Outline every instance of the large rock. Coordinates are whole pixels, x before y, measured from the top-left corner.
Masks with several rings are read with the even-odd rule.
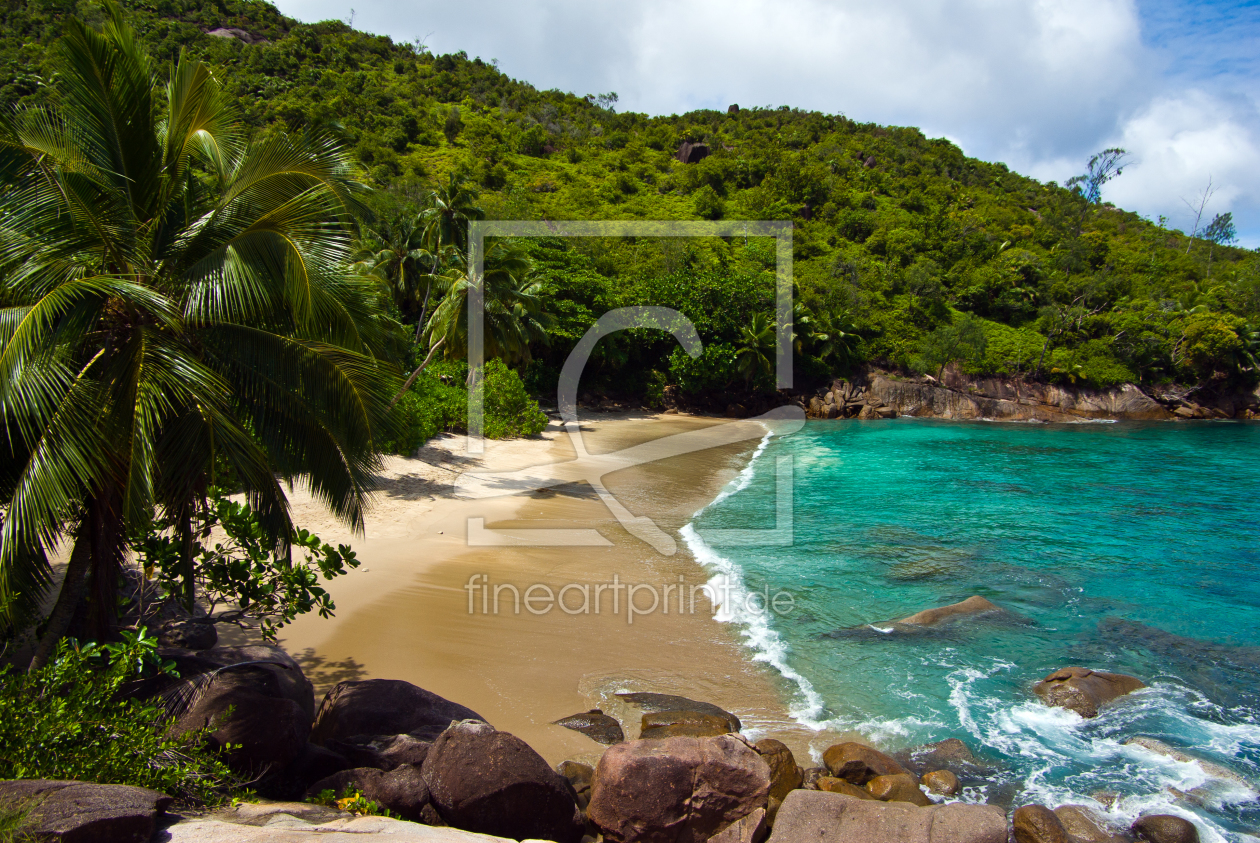
[[[342,755],[329,749],[307,742],[300,756],[283,769],[266,777],[254,786],[261,795],[276,799],[299,799],[316,782],[341,771],[357,766]]]
[[[358,768],[341,771],[318,781],[309,787],[306,797],[313,797],[325,791],[332,791],[336,797],[341,797],[354,790],[407,820],[415,822],[429,822],[434,817],[425,810],[430,804],[429,790],[419,768],[413,765],[404,765],[388,772],[373,768]]]
[[[766,810],[758,808],[748,815],[733,823],[709,839],[708,843],[761,843],[769,832],[768,819],[768,814]]]
[[[773,739],[762,739],[755,744],[754,748],[767,764],[770,772],[770,788],[767,797],[782,801],[788,793],[801,787],[803,782],[803,772],[797,763],[791,750],[780,741]]]
[[[1014,843],[1074,843],[1055,812],[1042,805],[1029,805],[1017,808],[1012,817]]]
[[[405,681],[381,679],[341,682],[328,692],[319,709],[310,739],[319,744],[331,739],[343,740],[360,736],[396,735],[406,733],[425,740],[433,740],[452,723],[463,720],[485,720],[476,712]]]
[[[1004,611],[1003,609],[985,598],[975,595],[957,603],[925,610],[900,619],[895,623],[919,625],[935,625],[952,618]]]
[[[55,780],[16,780],[0,782],[0,806],[28,810],[26,830],[38,840],[55,840],[64,843],[148,843],[155,831],[158,817],[172,801],[169,797],[148,789],[122,785],[107,785]]]
[[[701,843],[734,822],[767,805],[771,774],[767,763],[745,740],[732,734],[706,738],[677,737],[660,740],[639,740],[616,745],[606,750],[596,768],[588,817],[600,827],[606,840],[616,843]]]
[[[348,759],[353,767],[372,767],[383,770],[390,770],[405,764],[422,765],[433,742],[425,741],[408,734],[397,735],[359,736],[345,740],[327,740],[324,745]]]
[[[700,711],[669,710],[642,714],[640,734],[640,739],[659,739],[673,737],[711,737],[733,732],[728,718]]]
[[[770,843],[1007,843],[1007,825],[1005,813],[995,806],[953,804],[927,807],[863,800],[848,796],[820,791],[797,790],[788,795],[777,815]]]
[[[955,774],[947,770],[937,770],[924,773],[920,780],[922,784],[929,792],[947,796],[957,795],[961,788],[960,780]]]
[[[1138,818],[1131,826],[1131,830],[1138,839],[1152,843],[1200,843],[1197,829],[1193,823],[1181,817],[1173,815],[1149,815]]]
[[[867,790],[842,779],[830,776],[824,776],[816,780],[816,789],[821,791],[846,795],[865,800],[875,800],[874,796]]]
[[[1075,843],[1123,843],[1124,839],[1110,825],[1105,818],[1086,805],[1065,805],[1055,808],[1054,813]]]
[[[1140,680],[1127,675],[1094,671],[1083,667],[1074,666],[1059,669],[1046,677],[1034,686],[1034,691],[1047,705],[1063,707],[1074,711],[1087,718],[1096,717],[1102,705],[1128,693],[1146,687]]]
[[[721,718],[727,722],[729,732],[738,732],[741,728],[741,723],[735,715],[713,704],[674,695],[646,692],[618,693],[620,699],[639,708],[645,713],[672,712],[695,712]]]
[[[554,721],[554,724],[582,733],[599,743],[605,745],[611,745],[621,742],[625,739],[624,732],[619,722],[599,709],[594,709],[587,712],[576,714]]]
[[[158,629],[158,642],[161,646],[179,648],[190,650],[207,650],[215,647],[218,640],[215,624],[206,619],[186,618],[175,618],[163,622]]]
[[[454,723],[440,735],[428,752],[422,770],[433,804],[443,819],[452,826],[474,832],[518,839],[536,838],[571,843],[581,840],[583,825],[572,787],[563,777],[548,766],[546,761],[520,739],[475,720]]]
[[[567,760],[556,766],[556,772],[566,779],[572,787],[580,809],[585,810],[589,804],[594,772],[594,768],[586,764],[571,760]]]
[[[501,839],[445,827],[438,828],[385,817],[342,817],[313,824],[302,818],[278,813],[273,815],[261,826],[236,823],[217,817],[180,822],[159,833],[153,843],[365,843],[368,837],[376,837],[389,843],[509,843]]]
[[[710,149],[708,145],[703,143],[697,143],[683,142],[678,149],[675,156],[677,160],[685,164],[694,164],[698,162],[709,155]]]
[[[912,804],[922,807],[932,804],[930,800],[919,787],[918,782],[912,774],[906,773],[878,776],[867,782],[865,788],[870,795],[879,801],[892,802],[903,802]]]
[[[1217,763],[1192,755],[1153,738],[1143,737],[1136,737],[1126,741],[1126,745],[1138,746],[1150,752],[1161,755],[1182,763],[1196,764],[1208,779],[1206,783],[1191,789],[1184,794],[1193,801],[1206,802],[1235,790],[1233,801],[1238,801],[1239,791],[1246,793],[1247,801],[1260,800],[1260,793],[1249,780],[1232,770]]]
[[[876,776],[895,775],[909,772],[893,758],[868,746],[854,742],[846,742],[830,747],[824,752],[823,759],[824,763],[833,776],[844,779],[856,785],[864,785]]]
[[[208,682],[173,727],[174,734],[184,734],[209,728],[211,743],[217,747],[233,746],[226,754],[227,761],[236,772],[248,775],[274,773],[287,767],[304,753],[311,727],[310,716],[298,703],[285,695],[284,689],[273,671],[251,667],[221,672]]]

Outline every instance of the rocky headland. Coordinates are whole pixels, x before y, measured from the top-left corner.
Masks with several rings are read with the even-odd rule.
[[[38,839],[108,843],[256,841],[260,843],[363,840],[364,835],[403,841],[549,840],[558,843],[800,843],[805,840],[844,843],[1112,843],[1140,840],[1156,843],[1188,843],[1199,840],[1195,825],[1179,815],[1145,815],[1125,829],[1113,826],[1104,814],[1087,805],[1019,805],[998,789],[981,805],[984,786],[1000,767],[956,737],[891,754],[851,739],[828,747],[817,763],[799,758],[780,740],[745,737],[738,716],[710,703],[668,693],[620,693],[621,720],[596,709],[557,719],[555,724],[585,735],[601,754],[593,765],[569,759],[553,767],[523,740],[492,725],[471,708],[401,680],[371,679],[339,682],[316,704],[312,685],[296,662],[277,646],[257,646],[162,649],[180,675],[131,689],[133,694],[160,702],[173,716],[177,732],[210,728],[212,741],[227,750],[230,766],[263,797],[198,815],[181,810],[163,795],[129,786],[50,781],[0,781],[0,803],[25,807]],[[1086,718],[1145,685],[1137,678],[1071,666],[1057,670],[1029,689],[1049,705],[1071,709]],[[954,605],[922,611],[892,622],[902,628],[958,623],[1001,614],[1002,608],[978,596]],[[1157,741],[1136,737],[1137,744],[1154,753],[1189,762],[1198,760]],[[1251,786],[1235,773],[1213,765],[1203,770],[1229,787]]]

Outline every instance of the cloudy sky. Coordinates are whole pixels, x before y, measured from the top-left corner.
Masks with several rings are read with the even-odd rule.
[[[557,88],[580,94],[616,91],[620,109],[667,115],[705,107],[788,105],[846,115],[859,121],[918,126],[930,137],[947,137],[978,158],[1000,161],[1037,178],[1062,180],[1082,171],[1090,153],[1115,145],[1128,149],[1133,163],[1103,191],[1105,199],[1188,231],[1194,222],[1184,200],[1196,203],[1210,180],[1215,190],[1204,216],[1232,210],[1243,246],[1260,247],[1260,0],[948,0],[518,0],[273,0],[284,13],[305,21],[352,17],[354,26],[405,41],[420,40],[435,53],[459,51],[497,61],[504,72],[542,88]]]

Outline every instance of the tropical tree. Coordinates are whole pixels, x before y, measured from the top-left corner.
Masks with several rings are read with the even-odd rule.
[[[484,351],[486,358],[499,358],[509,365],[525,364],[532,360],[530,344],[548,342],[548,328],[555,324],[555,317],[547,312],[540,285],[533,280],[531,262],[515,244],[499,240],[493,242],[486,251],[481,279],[484,310]],[[473,284],[474,269],[466,273],[444,277],[449,283],[427,326],[430,349],[443,343],[446,356],[456,358],[463,356],[467,348],[467,299]]]
[[[769,317],[761,313],[757,313],[752,316],[750,324],[740,329],[740,338],[737,347],[736,365],[739,372],[745,379],[746,385],[751,388],[754,380],[770,376],[774,371],[775,365],[776,339],[775,326]]]
[[[476,205],[477,191],[468,185],[465,177],[459,173],[452,173],[428,196],[428,206],[420,214],[429,250],[434,251],[443,246],[454,246],[462,253],[466,253],[468,248],[468,225],[469,221],[485,219],[485,211]]]
[[[45,663],[86,595],[91,635],[108,636],[114,623],[117,581],[129,536],[143,532],[159,508],[171,519],[183,549],[185,600],[194,588],[192,523],[208,487],[229,482],[242,490],[277,549],[287,549],[292,530],[282,483],[301,475],[318,498],[354,527],[360,529],[396,375],[377,357],[390,327],[380,313],[377,285],[345,270],[351,246],[347,223],[362,190],[354,163],[337,143],[322,135],[276,135],[251,143],[220,82],[206,65],[181,57],[163,88],[116,4],[109,3],[100,33],[71,18],[58,48],[57,109],[30,109],[0,117],[0,414],[7,432],[0,450],[0,613],[14,627],[33,621],[53,576],[47,556],[62,541],[70,543],[68,568],[33,665]]]

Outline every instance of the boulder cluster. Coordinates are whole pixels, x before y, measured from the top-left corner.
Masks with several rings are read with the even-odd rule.
[[[395,841],[545,840],[560,843],[798,843],[811,840],[860,843],[1007,843],[1091,843],[1137,839],[1160,843],[1197,841],[1195,826],[1174,816],[1144,816],[1130,829],[1116,830],[1084,806],[1022,806],[1009,818],[1004,807],[948,801],[990,769],[956,738],[892,756],[858,742],[839,743],[824,751],[821,766],[803,768],[783,742],[745,738],[739,718],[715,705],[662,693],[621,694],[622,702],[640,710],[639,738],[627,741],[622,723],[596,709],[555,721],[607,747],[594,767],[571,759],[553,768],[522,739],[496,729],[475,711],[405,681],[382,679],[340,682],[315,707],[312,687],[296,663],[276,647],[165,650],[183,677],[131,689],[131,693],[158,699],[177,715],[176,730],[211,729],[211,740],[230,747],[229,764],[274,804],[236,806],[217,815],[177,821],[163,816],[170,799],[142,788],[50,781],[0,782],[0,804],[25,806],[36,834],[51,840],[109,842],[254,840],[343,839],[338,835],[387,834]],[[1128,677],[1070,668],[1052,673],[1036,689],[1049,702],[1088,712],[1142,683]],[[358,817],[319,805],[356,791],[388,811],[391,817]]]

